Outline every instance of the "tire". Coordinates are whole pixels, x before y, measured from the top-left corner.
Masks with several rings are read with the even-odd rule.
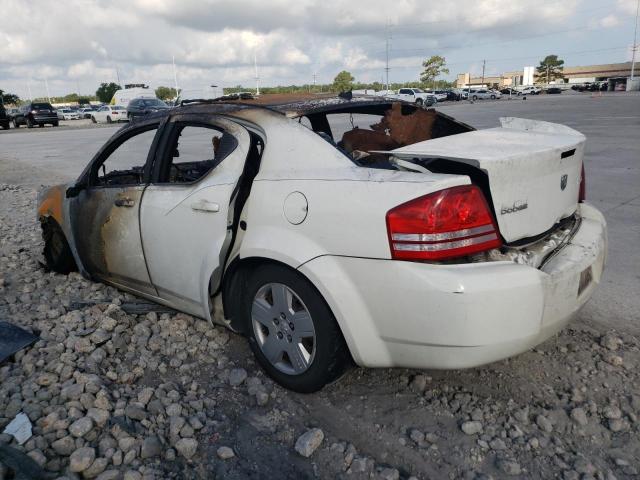
[[[242,308],[243,322],[250,346],[259,364],[274,380],[284,387],[297,392],[306,393],[315,392],[340,376],[349,362],[350,354],[335,318],[321,295],[309,281],[299,273],[281,265],[265,264],[253,270],[248,281]],[[277,298],[288,299],[287,305],[279,308]],[[298,337],[302,327],[308,335]]]
[[[422,99],[417,99],[416,102],[417,105],[422,106],[424,102],[423,101]]]
[[[96,118],[93,116],[91,116],[91,119],[92,123],[97,123]]]
[[[59,122],[55,121],[57,122],[53,122],[52,125],[53,127],[57,127],[59,126]]]
[[[495,101],[496,97],[495,95],[491,95],[490,97],[493,101],[494,99]]]
[[[42,222],[42,234],[45,245],[44,246],[43,254],[46,262],[47,268],[58,273],[67,274],[77,269],[72,253],[62,230],[56,222],[50,218]]]
[[[20,127],[20,125],[17,121],[16,119],[13,120],[14,128],[16,128],[16,129]]]
[[[27,126],[27,128],[33,128],[34,125],[32,121],[30,120],[32,119],[27,118],[26,122]]]
[[[44,128],[44,123],[41,123],[39,124],[38,125],[39,128]]]
[[[108,124],[112,123],[112,120],[110,116],[107,116],[106,120]]]
[[[473,101],[477,101],[478,98],[477,95],[473,95],[472,98]]]

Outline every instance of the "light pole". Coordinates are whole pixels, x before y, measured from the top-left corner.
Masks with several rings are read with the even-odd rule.
[[[638,0],[637,3],[635,20],[634,29],[634,39],[632,49],[632,57],[631,76],[631,80],[635,79],[634,78],[635,68],[635,56],[637,48],[637,36],[638,18],[640,10],[640,0]]]

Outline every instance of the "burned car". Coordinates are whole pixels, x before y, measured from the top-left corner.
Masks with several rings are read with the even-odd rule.
[[[352,361],[363,367],[399,367],[449,369],[477,366],[524,352],[559,331],[589,298],[602,277],[607,241],[604,217],[585,201],[583,159],[585,136],[566,126],[516,118],[503,118],[501,127],[477,130],[437,111],[395,100],[324,98],[281,101],[270,104],[212,101],[183,105],[121,128],[96,154],[74,184],[55,186],[39,194],[38,213],[45,241],[45,257],[51,269],[65,273],[77,268],[84,276],[228,327],[246,336],[259,364],[281,385],[300,392],[313,392],[339,376]]]

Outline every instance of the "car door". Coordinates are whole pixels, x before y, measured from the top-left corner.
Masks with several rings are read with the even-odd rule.
[[[177,308],[205,318],[209,315],[209,287],[217,288],[232,237],[233,208],[232,203],[251,143],[251,137],[245,128],[234,122],[219,118],[180,115],[171,121],[161,144],[162,154],[158,156],[152,180],[143,197],[141,212],[141,229],[143,246],[151,279],[161,297]]]
[[[78,194],[69,200],[69,213],[74,243],[83,267],[93,278],[149,295],[156,295],[156,291],[151,283],[145,262],[140,234],[140,205],[150,175],[159,123],[150,123],[119,133],[103,147],[82,175]]]

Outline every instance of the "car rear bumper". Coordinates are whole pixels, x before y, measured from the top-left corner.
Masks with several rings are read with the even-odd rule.
[[[446,369],[474,367],[521,353],[542,342],[563,328],[590,297],[600,280],[606,258],[607,238],[605,221],[601,213],[587,204],[580,204],[578,213],[582,221],[570,242],[560,250],[540,269],[511,262],[489,262],[453,265],[438,265],[412,262],[346,257],[321,256],[303,265],[300,269],[319,289],[337,318],[355,360],[359,365],[371,367],[401,367]]]
[[[61,119],[56,115],[52,116],[48,115],[34,115],[33,118],[33,122],[38,124],[43,123],[48,123],[57,122]]]

